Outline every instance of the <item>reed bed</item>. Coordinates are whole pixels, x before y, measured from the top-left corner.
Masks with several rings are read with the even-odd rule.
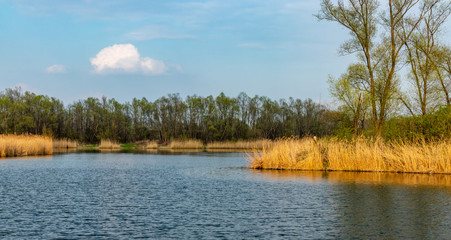
[[[191,139],[189,140],[183,140],[185,141],[179,140],[174,140],[170,142],[167,146],[167,148],[172,149],[203,149],[204,147],[203,143],[199,140]]]
[[[3,157],[29,156],[38,155],[50,155],[53,153],[52,138],[43,136],[35,135],[0,135],[0,156]]]
[[[67,139],[53,139],[53,148],[57,148],[59,149],[63,148],[67,149],[72,148],[77,148],[78,146],[78,142],[73,140]]]
[[[270,148],[264,148],[260,151],[256,149],[249,157],[251,168],[258,169],[310,170],[337,171],[363,171],[386,172],[425,173],[451,173],[451,140],[427,143],[423,141],[418,143],[392,142],[385,142],[379,139],[375,140],[360,138],[353,141],[348,141],[333,139],[328,140],[324,139],[318,141],[313,138],[306,138],[302,139],[285,139],[276,141]]]
[[[264,146],[268,147],[272,142],[271,140],[261,139],[260,140],[246,141],[238,141],[234,142],[232,141],[216,142],[212,142],[207,144],[206,149],[263,149]]]
[[[122,148],[119,146],[121,145],[116,142],[108,139],[102,139],[99,146],[99,149],[118,149]]]
[[[158,149],[159,146],[157,141],[153,140],[141,140],[134,142],[134,143],[138,149]]]
[[[148,143],[147,141],[144,145],[144,148],[149,149],[156,149],[158,148],[158,144],[157,141],[149,141]]]

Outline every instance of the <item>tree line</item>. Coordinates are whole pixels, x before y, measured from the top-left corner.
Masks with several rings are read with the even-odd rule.
[[[88,143],[95,143],[103,139],[109,139],[121,142],[131,142],[145,140],[155,140],[166,142],[172,139],[199,139],[205,142],[217,141],[264,138],[273,139],[283,137],[313,135],[320,136],[331,135],[344,119],[341,113],[327,109],[325,106],[314,102],[310,99],[304,100],[290,98],[286,100],[282,99],[277,101],[263,96],[257,96],[251,97],[244,93],[240,93],[237,97],[230,97],[222,93],[215,97],[211,96],[203,97],[195,95],[189,96],[184,99],[178,94],[171,94],[159,98],[153,102],[143,98],[139,99],[135,98],[130,102],[120,103],[113,98],[89,98],[75,102],[67,106],[61,101],[52,97],[28,92],[22,92],[20,88],[7,89],[0,94],[0,133],[5,134],[41,134],[51,136],[55,138],[66,138]]]

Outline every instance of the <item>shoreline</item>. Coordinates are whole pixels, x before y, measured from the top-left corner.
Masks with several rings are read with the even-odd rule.
[[[106,140],[97,145],[79,145],[76,141],[66,140],[54,140],[49,137],[34,135],[8,135],[0,135],[0,158],[52,155],[54,153],[81,152],[146,152],[153,153],[176,152],[228,152],[245,153],[249,163],[246,167],[251,169],[264,170],[312,171],[323,172],[371,172],[427,174],[442,174],[447,175],[451,174],[451,139],[434,142],[386,142],[380,139],[359,138],[349,141],[335,138],[327,139],[305,138],[292,138],[273,140],[231,141],[203,143],[198,140],[176,140],[162,144],[152,141],[121,144]]]
[[[53,145],[53,149],[63,149],[96,150],[127,150],[131,149],[144,150],[185,150],[214,151],[221,150],[243,152],[243,151],[250,152],[256,149],[259,150],[266,146],[271,145],[272,141],[264,139],[243,141],[216,141],[205,144],[198,140],[188,139],[190,140],[175,140],[165,143],[157,143],[157,141],[143,141],[132,143],[120,143],[109,140],[103,140],[98,144],[80,144],[75,141],[64,139],[60,140],[54,140]]]
[[[406,172],[398,171],[383,171],[361,170],[334,170],[326,169],[322,170],[304,169],[284,169],[268,168],[262,169],[264,168],[253,168],[251,167],[250,169],[261,171],[282,171],[291,172],[289,171],[296,172],[302,172],[333,173],[377,173],[398,174],[414,174],[435,175],[446,175],[444,176],[450,175],[451,177],[451,172],[410,172],[404,171]]]

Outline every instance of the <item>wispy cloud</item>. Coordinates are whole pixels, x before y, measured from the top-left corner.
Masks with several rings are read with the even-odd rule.
[[[144,40],[163,39],[184,39],[195,38],[194,36],[186,34],[180,34],[170,30],[164,27],[155,25],[150,25],[127,33],[126,32],[125,36],[127,39],[140,41]]]
[[[148,57],[141,57],[137,49],[134,45],[130,44],[115,44],[115,45],[107,47],[101,50],[95,57],[90,59],[91,64],[94,68],[94,73],[98,74],[121,73],[138,73],[150,75],[159,75],[163,74],[168,71],[168,66],[164,62],[160,60],[156,60]]]
[[[82,19],[100,19],[104,20],[121,19],[143,19],[145,11],[139,7],[141,4],[130,4],[130,1],[119,0],[97,1],[88,0],[78,1],[66,1],[44,0],[3,0],[7,2],[12,2],[20,8],[23,13],[34,15],[53,15],[62,12],[68,14],[70,14]]]
[[[238,47],[243,48],[251,48],[262,49],[266,49],[267,47],[266,45],[260,42],[244,42],[246,43],[242,43],[238,44]]]
[[[47,67],[45,71],[48,73],[54,74],[58,74],[65,73],[66,71],[66,69],[64,65],[58,64],[54,64],[56,65],[52,65],[48,67]]]

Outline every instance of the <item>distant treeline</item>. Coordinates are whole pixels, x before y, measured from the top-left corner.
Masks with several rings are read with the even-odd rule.
[[[272,139],[283,137],[313,135],[320,136],[331,135],[343,123],[345,116],[311,100],[289,99],[276,101],[264,96],[257,96],[251,97],[242,92],[236,97],[229,97],[222,93],[215,97],[188,96],[184,99],[178,94],[170,94],[152,102],[145,98],[139,99],[134,99],[130,102],[120,103],[113,98],[88,98],[66,106],[60,100],[50,97],[29,92],[22,92],[20,88],[6,90],[0,94],[0,133],[6,134],[11,133],[21,134],[26,133],[47,135],[56,138],[67,138],[88,143],[98,142],[102,139],[109,139],[121,142],[131,142],[143,140],[156,140],[164,142],[174,139],[199,139],[205,142],[216,141],[265,138]]]

